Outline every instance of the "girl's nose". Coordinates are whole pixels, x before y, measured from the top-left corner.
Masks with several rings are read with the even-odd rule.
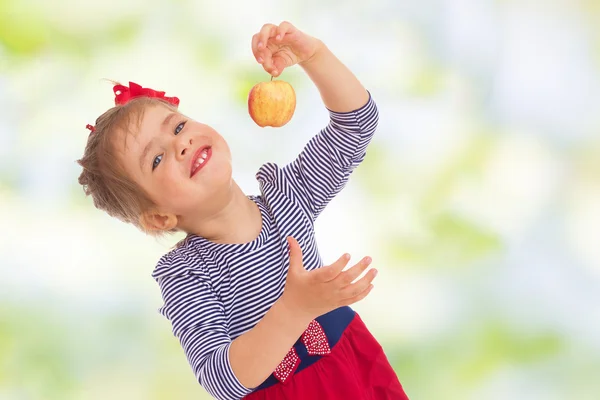
[[[178,140],[176,140],[176,154],[178,159],[184,159],[188,152],[192,150],[192,139],[190,138],[178,138]]]

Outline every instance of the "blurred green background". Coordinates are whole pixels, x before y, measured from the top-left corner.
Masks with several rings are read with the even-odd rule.
[[[325,42],[358,75],[380,105],[381,125],[363,165],[318,221],[317,233],[326,263],[347,251],[356,258],[370,254],[381,272],[371,295],[356,307],[383,345],[411,399],[600,399],[600,2],[595,0],[512,0],[236,1],[0,0],[0,396],[0,400],[59,399],[208,399],[197,383],[167,322],[157,312],[162,297],[150,275],[156,261],[178,238],[152,239],[94,209],[77,184],[78,165],[89,132],[84,127],[113,104],[111,85],[105,79],[132,81],[181,97],[181,111],[216,128],[231,143],[235,177],[247,193],[258,192],[254,174],[263,161],[289,162],[328,119],[317,92],[299,68],[286,70],[281,77],[295,86],[299,102],[292,122],[280,129],[258,129],[247,114],[246,95],[255,83],[269,79],[250,54],[250,38],[266,22],[288,21]]]

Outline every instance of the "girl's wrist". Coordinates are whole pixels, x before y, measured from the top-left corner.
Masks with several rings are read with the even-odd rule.
[[[315,62],[319,57],[321,53],[325,52],[327,49],[326,45],[320,40],[315,38],[315,49],[312,55],[305,60],[298,63],[301,67],[305,67],[309,66]]]
[[[279,303],[279,307],[281,311],[285,316],[289,316],[293,321],[294,326],[297,323],[305,327],[316,317],[310,313],[302,310],[303,309],[292,301],[289,300],[286,296],[282,296],[275,304]]]

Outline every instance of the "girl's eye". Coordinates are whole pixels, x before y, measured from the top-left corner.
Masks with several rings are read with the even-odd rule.
[[[175,131],[174,130],[175,135],[179,134],[184,127],[185,126],[185,122],[182,122],[176,126]]]
[[[153,162],[152,169],[153,170],[159,165],[161,161],[163,156],[161,155],[157,155],[159,156],[156,156]]]

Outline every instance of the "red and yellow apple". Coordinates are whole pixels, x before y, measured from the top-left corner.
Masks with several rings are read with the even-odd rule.
[[[293,87],[287,82],[280,80],[273,81],[257,83],[251,90],[248,99],[248,110],[251,117],[255,123],[261,127],[280,127],[288,123],[294,114],[296,103],[296,96]]]

